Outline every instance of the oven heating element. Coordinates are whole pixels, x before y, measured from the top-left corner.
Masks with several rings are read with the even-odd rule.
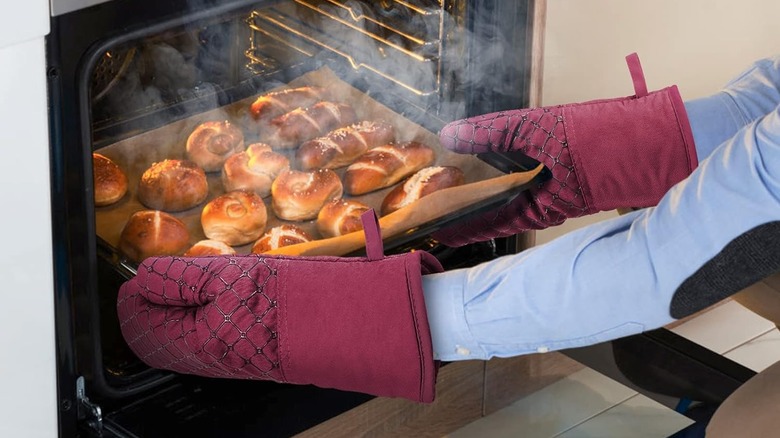
[[[430,96],[440,93],[442,64],[442,33],[445,15],[442,2],[432,2],[428,5],[415,5],[399,0],[379,2],[372,6],[355,2],[330,0],[326,1],[304,0],[295,0],[295,2],[252,12],[246,21],[251,31],[248,49],[245,54],[248,59],[247,67],[257,74],[263,74],[278,67],[272,54],[277,48],[270,46],[279,44],[307,57],[313,57],[322,49],[338,56],[359,73],[368,73],[391,82],[409,92],[419,96]],[[397,15],[395,20],[383,21],[376,17],[381,13]]]

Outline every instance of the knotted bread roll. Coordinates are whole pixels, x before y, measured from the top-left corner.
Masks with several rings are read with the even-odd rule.
[[[465,182],[464,172],[455,166],[436,166],[434,167],[427,167],[422,169],[397,186],[386,195],[381,207],[382,214],[386,215],[406,206],[414,202],[435,191],[450,187],[461,185]]]
[[[340,179],[334,171],[327,169],[321,169],[307,172],[292,170],[282,172],[272,184],[272,208],[279,219],[294,221],[301,221],[316,218],[321,208],[332,199],[341,197],[343,193],[343,187]]]
[[[313,139],[303,143],[296,151],[296,160],[298,167],[302,170],[311,170],[317,168],[328,168],[333,169],[346,166],[370,149],[393,141],[395,137],[394,127],[388,123],[380,121],[363,121],[330,132],[324,136]]]
[[[326,204],[319,212],[316,222],[317,230],[325,237],[334,237],[349,233],[363,229],[361,215],[371,208],[367,205],[356,200],[334,199]]]
[[[284,156],[273,151],[270,145],[262,143],[254,143],[247,147],[246,151],[234,155],[228,158],[223,166],[222,177],[223,185],[226,191],[230,191],[242,189],[253,191],[262,197],[266,197],[270,194],[272,182],[281,172],[290,169],[289,160]]]
[[[266,207],[261,197],[255,193],[247,190],[239,190],[226,193],[210,201],[203,209],[201,215],[201,223],[204,233],[209,239],[221,241],[232,246],[243,245],[255,241],[265,230],[267,219],[267,212]]]
[[[304,142],[325,134],[334,129],[354,123],[357,118],[354,108],[347,104],[331,102],[319,102],[307,108],[299,108],[272,119],[270,123],[272,131],[268,140],[274,147],[283,148],[295,148]]]
[[[404,178],[433,163],[435,156],[433,149],[419,142],[412,141],[395,144],[390,144],[379,146],[366,152],[347,168],[344,175],[344,185],[346,193],[353,195],[360,195],[396,184]]]
[[[312,86],[305,86],[294,88],[271,92],[258,97],[250,106],[250,113],[254,119],[265,119],[274,117],[291,111],[297,108],[305,108],[325,98],[327,92],[324,88]]]
[[[197,126],[189,136],[186,143],[186,149],[187,157],[207,172],[220,171],[224,163],[229,156],[244,150],[244,137],[240,128],[226,120],[224,121],[207,121]]]

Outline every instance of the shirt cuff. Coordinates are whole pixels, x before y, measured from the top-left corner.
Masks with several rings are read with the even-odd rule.
[[[423,287],[434,352],[434,359],[444,361],[457,361],[475,359],[484,360],[488,358],[486,353],[471,333],[465,313],[464,302],[464,284],[466,280],[467,270],[456,270],[448,272],[423,276]]]

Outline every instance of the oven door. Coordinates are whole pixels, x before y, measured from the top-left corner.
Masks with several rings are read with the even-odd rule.
[[[368,400],[367,396],[309,387],[295,387],[265,382],[237,382],[182,376],[146,367],[128,350],[120,334],[115,307],[118,287],[135,273],[137,263],[119,249],[121,233],[130,213],[145,208],[134,196],[140,174],[154,162],[180,154],[189,132],[208,117],[231,117],[251,141],[255,133],[245,111],[259,95],[299,84],[326,86],[355,105],[360,114],[380,115],[412,138],[437,147],[436,133],[446,120],[527,104],[529,89],[529,30],[532,2],[479,2],[430,0],[377,2],[322,0],[256,1],[114,0],[81,9],[56,8],[47,45],[52,155],[52,206],[56,216],[69,218],[54,224],[59,391],[66,409],[61,418],[61,434],[72,437],[80,425],[120,436],[174,436],[189,432],[198,435],[292,435]],[[418,226],[386,242],[386,252],[423,248],[434,252],[447,267],[464,266],[492,258],[512,249],[497,249],[496,241],[455,250],[439,247],[428,235],[442,226],[508,202],[504,194]],[[92,154],[98,152],[113,158],[126,170],[130,187],[125,198],[107,207],[94,205]],[[440,161],[464,167],[470,182],[501,175],[502,171],[476,158],[438,151]],[[191,244],[201,238],[198,209],[174,214],[191,227]],[[220,175],[209,175],[209,187],[220,187]],[[248,253],[250,245],[236,249]]]

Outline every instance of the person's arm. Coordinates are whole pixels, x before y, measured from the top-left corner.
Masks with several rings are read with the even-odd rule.
[[[703,161],[718,145],[730,138],[742,127],[772,111],[780,102],[780,56],[758,60],[713,95],[685,101],[685,105],[693,132],[698,158]]]
[[[780,111],[777,107],[772,113],[742,128],[732,139],[718,147],[689,177],[672,188],[655,208],[650,208],[577,230],[544,245],[471,268],[424,276],[424,290],[436,357],[443,360],[485,359],[590,345],[656,328],[718,301],[780,268]]]

